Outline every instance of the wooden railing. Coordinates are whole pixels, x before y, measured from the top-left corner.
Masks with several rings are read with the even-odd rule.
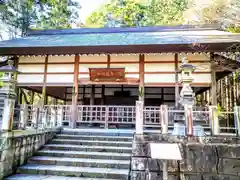
[[[81,105],[77,106],[77,119],[72,119],[73,109],[71,105],[45,105],[43,108],[38,106],[28,105],[22,105],[18,108],[15,108],[15,111],[13,127],[16,129],[37,128],[58,127],[56,126],[71,127],[72,123],[76,123],[76,127],[79,127],[83,125],[90,125],[97,124],[104,128],[109,128],[110,125],[115,125],[116,127],[123,125],[133,127],[137,124],[136,116],[137,106],[99,106]],[[173,133],[184,135],[193,135],[196,130],[194,127],[203,129],[204,132],[211,135],[215,134],[216,135],[220,133],[233,133],[239,135],[240,129],[239,116],[240,108],[236,107],[234,112],[218,112],[216,105],[208,108],[191,107],[187,111],[183,109],[178,109],[164,105],[165,106],[146,106],[138,113],[142,114],[143,120],[143,128],[155,127],[158,128],[162,128],[167,125],[167,129],[173,129]],[[227,127],[226,121],[232,121],[231,125]],[[176,132],[176,127],[179,130]]]

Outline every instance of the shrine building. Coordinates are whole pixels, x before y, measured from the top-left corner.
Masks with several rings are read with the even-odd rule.
[[[90,28],[55,30],[31,30],[26,37],[0,42],[0,56],[14,57],[16,66],[21,73],[17,76],[18,96],[18,103],[22,105],[24,96],[20,89],[26,89],[39,94],[44,100],[45,105],[63,104],[75,106],[82,105],[90,105],[135,106],[136,100],[143,98],[145,106],[159,106],[163,104],[174,106],[178,104],[181,87],[179,66],[181,66],[183,57],[186,57],[189,63],[196,67],[192,75],[193,79],[191,86],[196,95],[201,94],[210,89],[209,93],[211,104],[217,104],[216,96],[216,80],[231,72],[218,63],[220,56],[223,63],[228,60],[221,55],[222,52],[235,51],[231,47],[235,44],[240,42],[240,35],[222,31],[217,28],[210,26],[179,26],[167,27],[161,27],[110,28],[88,29]]]

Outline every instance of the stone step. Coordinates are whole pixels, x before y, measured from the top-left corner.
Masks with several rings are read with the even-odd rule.
[[[124,169],[128,169],[130,165],[130,161],[128,160],[112,160],[96,159],[78,158],[68,158],[58,157],[40,156],[35,156],[31,158],[28,161],[29,164],[49,165],[68,166],[89,167],[102,168],[111,168]]]
[[[45,150],[57,150],[74,151],[83,151],[100,152],[109,152],[126,153],[132,153],[132,148],[130,147],[125,147],[107,146],[87,146],[77,145],[59,144],[47,144],[42,148]]]
[[[5,180],[120,180],[118,179],[114,179],[98,178],[86,178],[74,177],[60,176],[44,175],[36,174],[38,175],[30,174],[15,174],[17,175],[13,175],[9,177],[5,178]]]
[[[28,164],[20,167],[19,166],[18,173],[31,174],[41,174],[45,175],[46,174],[50,175],[78,177],[95,178],[113,178],[115,179],[128,180],[129,170],[123,169],[118,169],[98,168],[79,167],[71,166],[65,166],[47,165]]]
[[[70,129],[64,128],[61,133],[61,134],[76,135],[82,135],[87,136],[91,135],[96,136],[120,136],[129,137],[133,137],[133,131],[129,130],[115,129],[84,129]]]
[[[104,159],[121,160],[130,160],[131,153],[120,153],[102,152],[94,152],[76,151],[69,151],[51,150],[41,150],[34,153],[38,156],[46,156],[63,157],[81,158]]]
[[[69,144],[80,145],[84,145],[101,146],[109,146],[126,147],[132,147],[132,142],[116,141],[105,141],[89,140],[83,140],[67,139],[54,139],[50,142],[56,144]]]
[[[90,135],[86,136],[82,135],[75,135],[63,134],[59,134],[55,137],[58,139],[69,139],[86,140],[93,140],[108,141],[108,140],[113,141],[125,141],[132,142],[133,138],[133,137],[116,136],[102,136],[98,135],[100,136]]]

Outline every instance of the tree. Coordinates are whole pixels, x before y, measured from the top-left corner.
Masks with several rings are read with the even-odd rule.
[[[10,38],[14,38],[18,36],[24,36],[31,25],[31,24],[35,22],[36,18],[36,10],[34,4],[35,4],[34,0],[24,0],[26,1],[18,0],[7,0],[9,1],[5,1],[3,10],[0,15],[1,15],[1,19],[4,25],[6,30],[9,34]]]
[[[125,0],[121,5],[121,1],[117,0],[115,0],[110,3],[104,5],[94,12],[87,18],[86,22],[86,26],[91,27],[103,27],[110,23],[111,24],[115,24],[116,26],[120,24],[124,24],[126,26],[136,26],[140,25],[143,21],[146,8],[145,6],[132,0]]]
[[[187,0],[148,0],[150,1],[142,0],[135,1],[133,0],[126,0],[122,1],[122,6],[119,0],[115,0],[110,4],[102,5],[104,6],[94,12],[87,18],[86,25],[91,27],[92,26],[102,27],[108,23],[109,21],[114,20],[116,24],[123,24],[119,22],[123,22],[125,26],[143,26],[164,25],[168,25],[181,24],[183,18],[182,13],[187,7]],[[108,18],[110,14],[111,18]]]
[[[216,0],[206,1],[192,0],[184,14],[185,23],[192,24],[218,24],[222,25],[223,28],[230,28],[229,30],[233,31],[237,31],[239,26],[240,26],[240,1],[238,0]]]
[[[237,33],[240,33],[240,1],[238,0],[232,0],[231,2],[224,11],[223,15],[222,15],[220,20],[223,25],[223,26],[227,27],[229,31]]]
[[[171,25],[182,24],[183,20],[183,13],[187,7],[187,0],[151,0],[147,7],[146,21],[146,24],[144,24],[150,26],[159,25]]]
[[[79,15],[78,10],[79,12],[80,7],[79,3],[76,2],[71,0],[44,0],[43,2],[42,0],[41,10],[39,14],[39,17],[36,26],[36,28],[50,29],[54,29],[71,28],[73,23],[76,23]]]
[[[78,17],[79,4],[71,0],[13,0],[6,0],[3,5],[4,6],[3,10],[0,14],[1,19],[5,29],[8,33],[10,38],[15,38],[19,36],[25,36],[29,28],[45,29],[46,28],[70,28],[76,17]]]

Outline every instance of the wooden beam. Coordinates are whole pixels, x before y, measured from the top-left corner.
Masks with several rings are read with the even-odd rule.
[[[144,81],[145,70],[144,65],[145,67],[144,62],[145,57],[144,54],[140,54],[139,57],[139,90],[140,90],[142,89],[144,93],[144,83],[145,79]],[[144,102],[144,94],[142,97],[139,93],[139,100],[143,100]]]
[[[45,105],[47,100],[46,95],[46,88],[47,78],[47,74],[48,60],[48,54],[45,59],[44,70],[43,82],[42,91],[42,97],[41,104],[42,106]]]
[[[176,52],[174,57],[175,61],[175,106],[178,107],[179,97],[179,86],[178,71],[178,55]]]
[[[73,110],[72,119],[72,125],[71,123],[72,128],[75,128],[76,127],[77,113],[77,109],[78,95],[78,91],[79,81],[78,77],[79,71],[79,62],[80,58],[79,55],[75,55],[74,73],[74,82],[73,86],[72,103]]]

